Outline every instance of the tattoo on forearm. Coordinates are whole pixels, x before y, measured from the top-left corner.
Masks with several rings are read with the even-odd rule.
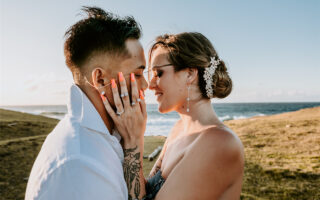
[[[141,190],[140,181],[140,173],[139,175],[141,168],[140,153],[138,149],[138,146],[135,147],[130,149],[124,149],[124,162],[123,164],[124,176],[128,189],[129,196],[129,200],[135,199],[139,199],[140,194]]]

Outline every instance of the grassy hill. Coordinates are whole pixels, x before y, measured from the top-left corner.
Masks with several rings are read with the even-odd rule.
[[[320,107],[317,108],[305,109],[299,111],[270,116],[258,117],[240,120],[234,120],[226,122],[240,137],[245,147],[246,164],[245,169],[244,182],[241,199],[320,199]],[[0,109],[0,200],[9,199],[24,199],[24,194],[27,181],[31,168],[36,157],[46,136],[54,127],[59,120],[44,117]],[[145,137],[145,154],[149,154],[158,146],[163,144],[165,138],[158,136]],[[144,174],[147,175],[151,169],[154,163],[144,160]]]
[[[239,136],[244,144],[246,161],[244,183],[242,193],[243,199],[320,199],[320,107],[304,109],[298,111],[285,113],[276,115],[250,118],[250,119],[235,120],[226,122]]]

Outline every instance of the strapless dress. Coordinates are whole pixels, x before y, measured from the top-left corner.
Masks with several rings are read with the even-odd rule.
[[[146,187],[146,196],[142,199],[145,200],[151,200],[155,199],[155,197],[163,185],[165,181],[165,180],[162,176],[162,172],[159,170],[156,174],[147,180]]]

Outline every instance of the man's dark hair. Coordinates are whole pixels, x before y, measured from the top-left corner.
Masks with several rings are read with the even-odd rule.
[[[83,7],[82,10],[87,14],[87,18],[81,20],[69,28],[65,34],[66,40],[64,46],[64,51],[67,66],[71,69],[75,68],[80,68],[84,62],[92,53],[99,52],[105,52],[114,55],[128,55],[128,53],[125,44],[126,39],[139,39],[141,35],[141,27],[132,16],[121,18],[109,12],[106,12],[100,8],[96,7]]]

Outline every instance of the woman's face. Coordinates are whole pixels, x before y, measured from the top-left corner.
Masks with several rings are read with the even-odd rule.
[[[152,71],[152,75],[150,78],[150,82],[149,89],[154,90],[159,106],[158,108],[160,113],[166,113],[172,111],[177,111],[184,106],[187,96],[187,74],[186,70],[182,70],[178,72],[174,72],[174,68],[171,64],[167,58],[168,56],[168,51],[163,48],[159,47],[152,51],[150,62],[150,66]]]

